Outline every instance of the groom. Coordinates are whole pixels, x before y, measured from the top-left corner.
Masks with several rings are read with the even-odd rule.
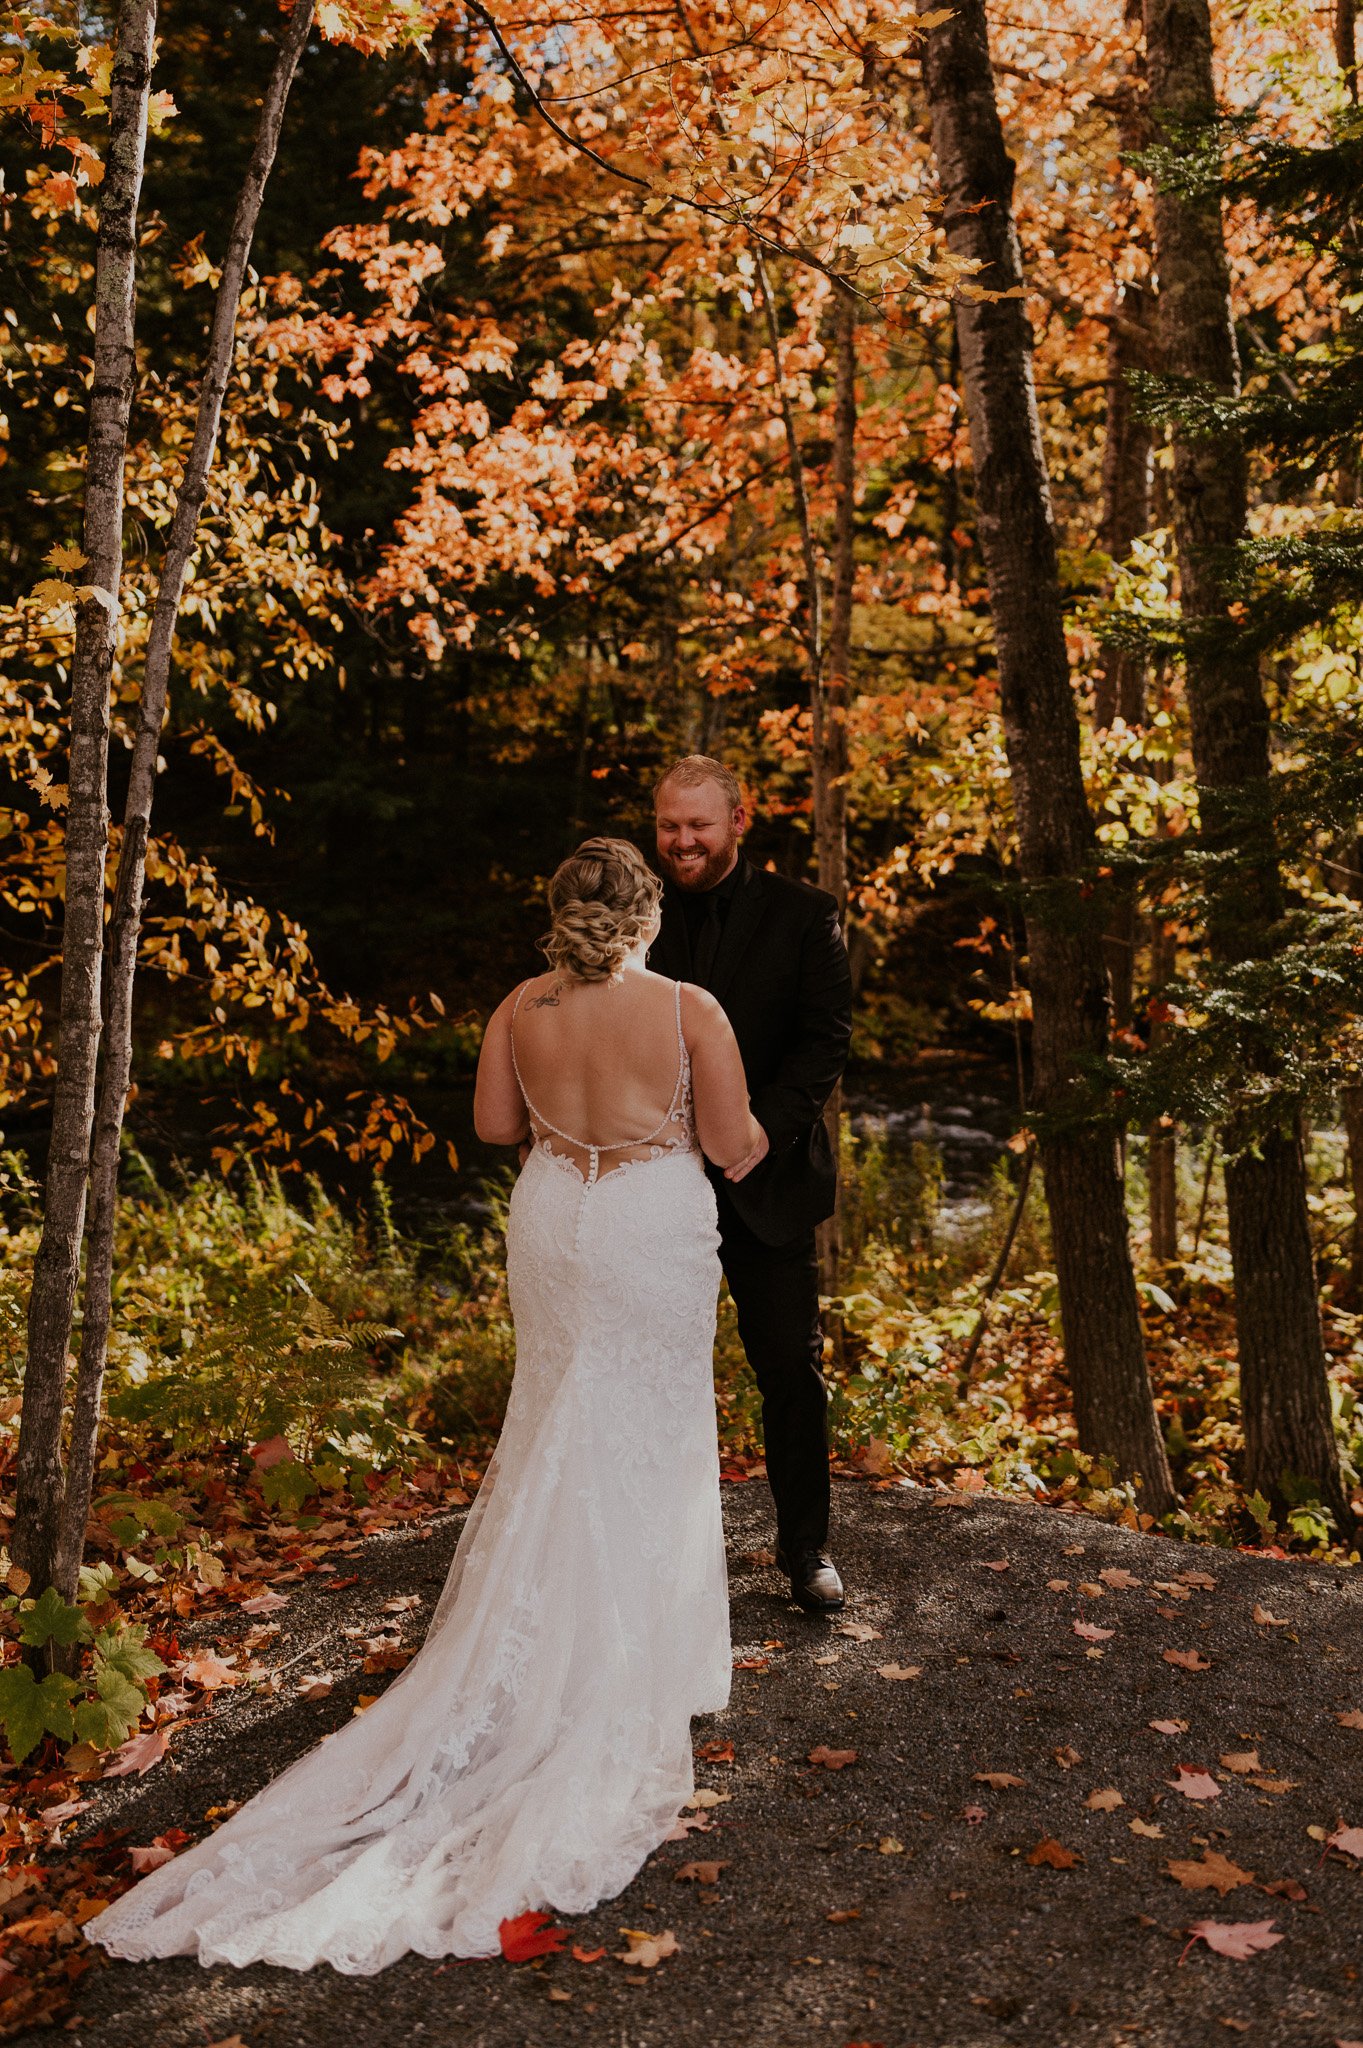
[[[717,1195],[721,1263],[736,1308],[739,1332],[761,1394],[766,1462],[777,1514],[778,1565],[790,1576],[792,1596],[811,1612],[832,1612],[843,1606],[843,1584],[827,1552],[830,1493],[815,1227],[835,1209],[836,1169],[822,1113],[845,1067],[851,1030],[851,981],[835,900],[821,891],[749,864],[739,845],[748,822],[737,778],[719,760],[692,754],[670,768],[655,789],[657,853],[665,880],[661,929],[648,958],[653,970],[709,988],[728,1015],[740,1048],[762,1141],[748,1158],[724,1172],[708,1168]]]

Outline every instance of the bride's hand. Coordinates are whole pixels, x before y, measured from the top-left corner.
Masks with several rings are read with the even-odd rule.
[[[769,1151],[769,1140],[766,1131],[759,1126],[759,1141],[752,1151],[742,1160],[725,1170],[725,1178],[733,1182],[740,1181],[757,1166]]]

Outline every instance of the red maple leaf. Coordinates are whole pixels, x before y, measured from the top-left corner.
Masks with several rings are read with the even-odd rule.
[[[561,1951],[567,1939],[567,1931],[554,1926],[550,1915],[531,1911],[500,1922],[499,1935],[502,1956],[509,1962],[523,1962]]]

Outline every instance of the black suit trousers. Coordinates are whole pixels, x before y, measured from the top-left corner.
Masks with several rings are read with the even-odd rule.
[[[717,1197],[721,1264],[735,1306],[740,1337],[761,1395],[766,1466],[776,1510],[778,1543],[788,1556],[825,1548],[828,1539],[830,1499],[827,1393],[822,1371],[823,1340],[819,1316],[819,1277],[815,1235],[812,1229],[786,1244],[770,1246],[749,1230],[730,1201],[721,1175],[712,1175]]]

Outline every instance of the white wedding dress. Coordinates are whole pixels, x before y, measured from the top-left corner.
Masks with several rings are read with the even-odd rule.
[[[608,1147],[566,1137],[529,1106],[535,1143],[511,1198],[506,1250],[518,1355],[506,1421],[419,1653],[374,1704],[287,1768],[210,1836],[144,1877],[84,1927],[88,1938],[125,1959],[192,1953],[204,1964],[266,1962],[301,1970],[323,1961],[348,1974],[374,1974],[410,1949],[431,1957],[496,1954],[500,1922],[529,1909],[579,1913],[620,1892],[669,1831],[694,1788],[689,1720],[726,1704],[732,1675],[711,1361],[719,1270],[715,1203],[696,1140],[677,992],[680,1073],[669,1114],[648,1138]],[[584,1175],[555,1140],[590,1155]]]

